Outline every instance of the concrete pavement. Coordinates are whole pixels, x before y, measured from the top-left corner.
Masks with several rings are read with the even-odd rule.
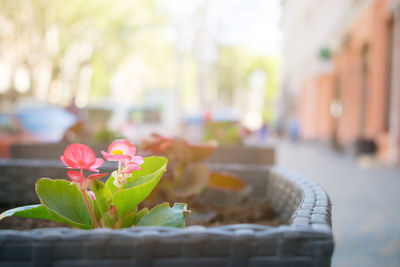
[[[326,146],[294,143],[286,141],[280,141],[277,146],[277,165],[296,171],[313,179],[327,190],[333,204],[333,231],[336,245],[332,263],[333,267],[377,266],[400,267],[400,169],[380,166],[361,167],[348,155],[338,154]]]

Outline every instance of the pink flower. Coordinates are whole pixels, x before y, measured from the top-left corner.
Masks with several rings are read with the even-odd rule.
[[[143,160],[139,161],[139,160],[134,161],[136,162],[128,162],[125,166],[121,171],[121,173],[125,174],[126,173],[131,173],[136,170],[141,170],[140,164],[144,163],[143,162]],[[139,159],[139,156],[138,157]]]
[[[105,173],[100,173],[92,174],[90,175],[86,178],[81,171],[71,170],[67,172],[67,176],[77,185],[80,190],[82,190],[86,189],[92,185],[93,181],[101,178],[109,174]]]
[[[105,159],[109,161],[118,161],[123,163],[124,167],[120,173],[130,173],[136,170],[141,170],[140,166],[144,161],[141,156],[136,156],[136,147],[127,140],[122,139],[120,140],[116,140],[108,146],[108,152],[102,151],[101,152]]]
[[[75,143],[70,145],[64,150],[64,155],[59,158],[68,168],[73,169],[79,169],[84,170],[82,169],[88,170],[94,172],[99,172],[98,168],[104,163],[104,160],[100,158],[96,158],[94,152],[89,146],[82,144]]]
[[[90,197],[93,201],[96,200],[96,197],[93,191],[88,190],[87,192]]]
[[[101,152],[105,159],[109,161],[117,161],[128,160],[133,159],[131,158],[135,156],[136,151],[136,147],[127,140],[123,139],[119,139],[121,140],[116,140],[110,144],[108,148],[108,152],[102,151]]]
[[[79,169],[79,171],[75,170],[71,170],[67,172],[67,176],[76,184],[81,191],[86,189],[92,185],[93,181],[101,178],[107,175],[107,173],[103,173],[91,174],[86,178],[83,174],[83,169],[94,172],[99,172],[98,168],[104,163],[104,160],[100,158],[96,158],[94,152],[89,146],[81,144],[76,143],[70,145],[64,150],[64,155],[59,158],[69,169]]]
[[[113,173],[114,181],[114,185],[119,188],[125,183],[127,179],[133,171],[137,170],[141,170],[140,166],[145,160],[140,156],[136,156],[136,147],[127,140],[116,140],[108,146],[108,152],[102,151],[101,152],[106,160],[111,161],[118,161],[119,163],[118,170]]]

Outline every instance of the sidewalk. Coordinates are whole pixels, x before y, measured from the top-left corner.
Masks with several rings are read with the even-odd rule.
[[[358,167],[355,161],[348,156],[336,153],[325,147],[315,145],[291,143],[287,141],[280,141],[277,146],[277,165],[296,171],[313,179],[327,191],[333,203],[333,230],[335,241],[335,250],[332,262],[332,267],[379,266],[391,266],[396,267],[400,266],[400,170],[388,167],[378,167],[362,168]]]

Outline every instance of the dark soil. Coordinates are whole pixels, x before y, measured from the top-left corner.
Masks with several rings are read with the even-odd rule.
[[[273,209],[268,199],[264,199],[259,202],[255,203],[249,200],[244,200],[241,204],[230,207],[222,208],[216,208],[210,205],[205,205],[198,203],[192,203],[191,207],[192,213],[188,218],[188,225],[218,226],[222,225],[243,223],[256,224],[275,226],[282,224],[282,222]]]
[[[190,201],[189,209],[191,209],[192,213],[187,219],[187,225],[201,225],[209,227],[231,224],[246,223],[252,223],[264,225],[275,226],[282,224],[279,218],[273,209],[268,199],[264,199],[257,203],[245,199],[241,204],[225,208],[216,208],[209,204],[204,204],[197,201]],[[49,227],[71,227],[61,223],[39,219],[24,218],[16,217],[7,217],[0,221],[0,229],[20,230],[24,230]],[[0,207],[0,210],[4,211],[9,208]]]
[[[40,219],[25,218],[15,217],[11,216],[13,217],[7,217],[0,221],[0,229],[20,230],[24,230],[40,228],[53,227],[70,227],[70,226],[57,222]]]

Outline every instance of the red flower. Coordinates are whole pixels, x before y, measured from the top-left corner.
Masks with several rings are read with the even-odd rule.
[[[94,152],[89,146],[82,144],[75,143],[70,145],[64,150],[64,155],[59,158],[68,168],[73,169],[83,169],[95,172],[99,172],[98,168],[104,163],[104,160],[100,158],[96,158]]]
[[[86,178],[83,174],[83,169],[94,172],[99,172],[98,168],[104,163],[103,159],[95,157],[95,153],[93,151],[89,146],[81,144],[76,143],[70,145],[64,150],[64,155],[59,158],[69,169],[79,169],[79,171],[75,170],[71,170],[67,172],[67,176],[76,184],[81,191],[86,189],[91,186],[94,180],[99,179],[107,175],[107,173],[103,173],[91,174]]]

